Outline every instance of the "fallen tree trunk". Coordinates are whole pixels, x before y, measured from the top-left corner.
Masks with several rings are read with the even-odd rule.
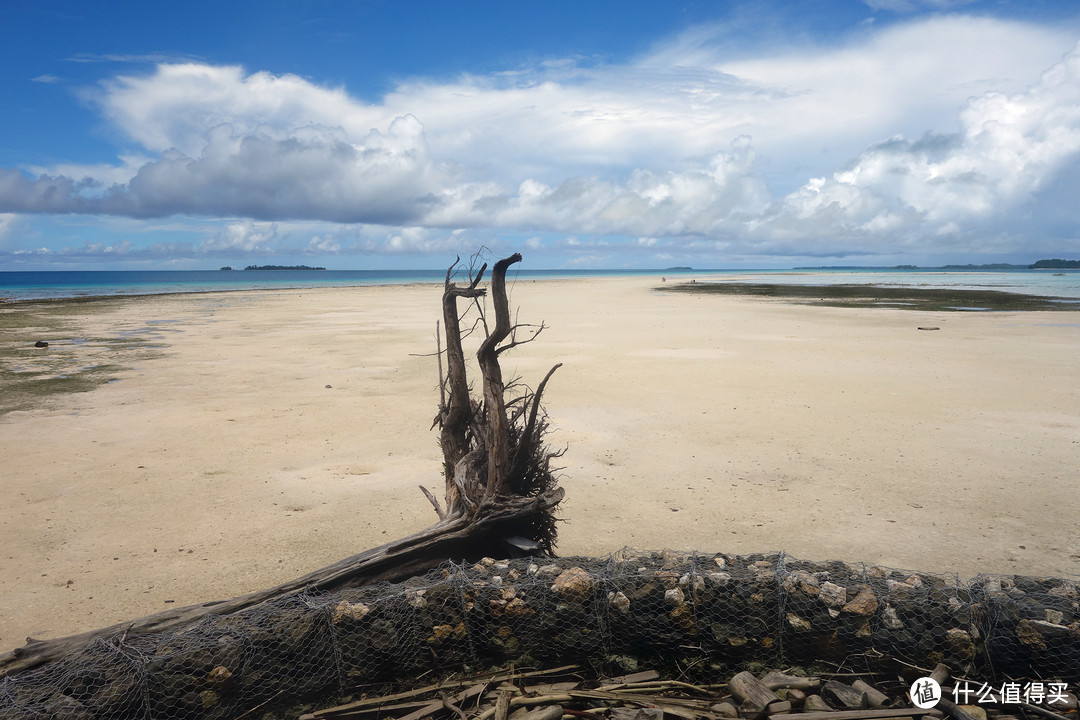
[[[459,517],[445,520],[417,533],[368,550],[278,586],[230,599],[171,609],[138,619],[67,637],[42,641],[29,639],[26,645],[0,656],[0,677],[32,668],[84,647],[96,639],[125,634],[159,633],[196,622],[209,615],[230,614],[303,592],[327,592],[383,581],[399,581],[424,572],[450,559],[473,561],[488,555],[518,533],[518,528],[535,514],[549,512],[563,499],[563,489],[557,488],[543,496],[529,499],[511,498],[489,506],[483,514],[473,518]]]
[[[448,269],[442,300],[443,317],[447,328],[447,379],[440,378],[441,395],[439,415],[446,481],[446,508],[445,512],[427,489],[421,488],[434,506],[440,521],[424,530],[358,554],[281,585],[231,599],[172,609],[127,622],[64,638],[40,641],[29,638],[26,645],[0,657],[0,677],[32,668],[79,649],[100,638],[162,632],[188,625],[211,615],[227,615],[301,593],[326,592],[383,581],[399,581],[421,573],[449,560],[470,561],[489,556],[553,555],[554,540],[554,509],[564,497],[550,469],[550,460],[562,454],[547,452],[539,441],[544,429],[538,401],[554,367],[535,392],[518,397],[513,418],[508,417],[498,354],[518,344],[510,318],[505,282],[506,268],[522,259],[517,254],[496,262],[492,277],[492,296],[495,304],[496,326],[481,345],[478,357],[483,377],[484,403],[470,399],[456,299],[462,296],[476,301],[487,293],[478,286],[487,264],[471,275],[469,287],[459,287],[450,281],[457,261]]]
[[[1045,681],[1048,698],[1055,683],[1066,702],[1069,679],[1080,677],[1080,649],[1072,638],[1026,617],[1053,615],[1067,631],[1078,621],[1072,580],[988,576],[967,582],[944,576],[845,563],[803,561],[781,554],[759,555],[645,553],[625,550],[610,558],[480,560],[474,564],[449,564],[397,584],[366,585],[337,592],[300,594],[168,632],[107,638],[42,668],[0,680],[0,720],[36,717],[215,720],[255,717],[254,709],[353,699],[380,684],[512,663],[518,667],[550,667],[572,662],[621,674],[649,667],[694,683],[715,683],[758,664],[773,667],[826,667],[893,677],[902,672],[924,677],[937,662],[948,665],[960,682],[1030,678]],[[832,711],[841,705],[836,691],[855,692],[854,704],[863,706],[867,688],[826,682],[820,693],[804,698],[805,710]],[[803,684],[814,692],[817,682],[769,675],[760,680],[767,687]],[[763,692],[761,704],[778,713],[783,706]]]

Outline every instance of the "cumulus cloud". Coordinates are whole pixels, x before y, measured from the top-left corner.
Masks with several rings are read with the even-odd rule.
[[[33,179],[18,171],[0,169],[0,208],[23,212],[100,213],[144,218],[163,217],[177,214],[246,217],[263,220],[302,219],[393,224],[418,218],[427,195],[445,186],[450,176],[427,156],[421,123],[411,115],[392,120],[386,133],[374,129],[359,142],[346,142],[339,129],[310,125],[285,134],[263,127],[245,135],[226,123],[209,129],[201,152],[194,158],[172,147],[137,169],[127,182],[106,187],[102,181],[88,176],[81,180],[43,174]]]
[[[245,253],[268,250],[278,237],[278,226],[273,223],[256,223],[249,220],[227,223],[217,234],[202,243],[202,250],[209,252],[233,252],[237,251]]]
[[[312,253],[387,251],[397,253],[442,252],[460,242],[456,228],[491,228],[586,237],[599,249],[604,235],[630,237],[635,247],[656,249],[672,238],[683,238],[682,247],[819,252],[929,237],[945,241],[986,228],[1005,210],[1025,204],[1078,158],[1080,51],[1066,53],[1065,32],[1021,23],[943,15],[868,33],[843,45],[729,56],[723,28],[697,28],[623,65],[550,64],[498,75],[405,83],[374,104],[303,78],[193,62],[161,63],[149,74],[116,76],[88,95],[127,143],[116,165],[0,169],[0,212],[105,214],[136,218],[175,216],[237,218],[202,243],[199,252],[264,252],[285,246]],[[296,220],[342,225],[290,237],[277,224]],[[353,225],[385,229],[353,233]]]
[[[735,229],[741,218],[761,212],[768,204],[768,192],[754,170],[755,155],[748,137],[736,138],[730,152],[715,154],[702,168],[680,172],[657,172],[636,169],[625,182],[618,183],[592,178],[571,178],[554,187],[532,180],[523,181],[513,194],[495,194],[487,186],[465,186],[444,194],[437,209],[428,214],[429,222],[445,226],[491,225],[506,227],[603,234],[695,235]]]
[[[914,141],[898,137],[869,148],[845,168],[826,178],[814,178],[787,197],[760,223],[777,234],[796,235],[811,226],[821,236],[847,236],[863,242],[872,237],[896,238],[912,231],[942,237],[961,234],[963,228],[981,231],[990,223],[1030,200],[1066,166],[1075,165],[1080,149],[1080,46],[1047,71],[1033,87],[1020,94],[989,93],[971,100],[959,115],[962,130],[954,135],[927,135]]]
[[[19,216],[13,213],[0,213],[0,249],[6,249],[10,247],[14,247],[17,239],[16,234],[16,228],[19,221]]]
[[[218,66],[190,62],[158,64],[154,72],[143,76],[125,75],[106,82],[96,91],[86,96],[100,106],[104,115],[114,126],[142,148],[156,153],[174,149],[190,157],[197,157],[205,146],[207,131],[220,126],[228,126],[237,137],[261,134],[281,135],[306,126],[347,127],[361,137],[374,127],[385,127],[392,118],[353,99],[342,89],[325,88],[292,74],[276,76],[266,72],[247,74],[240,66]]]

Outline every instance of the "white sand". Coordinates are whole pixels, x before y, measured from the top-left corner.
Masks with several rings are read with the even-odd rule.
[[[544,319],[550,327],[539,341],[508,354],[506,367],[534,385],[553,362],[563,362],[546,395],[556,444],[568,444],[560,554],[605,554],[625,545],[747,553],[782,549],[805,559],[864,561],[927,571],[1075,576],[1080,572],[1080,383],[1080,320],[1077,313],[942,313],[804,307],[740,298],[652,293],[657,278],[519,282],[512,291],[523,321]],[[441,494],[440,455],[431,426],[437,399],[435,358],[413,355],[432,352],[441,286],[411,286],[170,296],[136,299],[79,320],[86,335],[161,332],[169,349],[92,392],[54,397],[39,409],[0,417],[4,502],[0,510],[0,651],[23,644],[25,637],[57,637],[137,617],[168,607],[223,598],[270,586],[430,524],[436,516],[416,486],[421,483]],[[79,353],[77,345],[48,351]]]

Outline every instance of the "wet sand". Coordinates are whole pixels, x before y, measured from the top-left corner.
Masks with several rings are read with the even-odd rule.
[[[504,370],[535,384],[555,361],[564,363],[546,392],[555,445],[566,445],[560,554],[605,554],[626,545],[746,553],[783,549],[796,557],[856,561],[963,575],[990,572],[1076,577],[1080,572],[1080,496],[1076,468],[1080,455],[1080,312],[954,312],[800,306],[757,298],[654,292],[660,278],[521,281],[512,290],[523,320],[549,324],[539,340],[505,355]],[[68,635],[183,604],[229,597],[276,584],[430,524],[437,518],[416,485],[441,492],[440,455],[431,426],[437,400],[437,367],[432,353],[441,287],[418,285],[293,291],[259,291],[133,298],[57,306],[23,327],[5,330],[4,385],[30,371],[94,375],[86,392],[53,392],[45,384],[0,419],[5,501],[0,508],[0,651],[16,647],[27,638]],[[51,341],[43,356],[22,349],[39,338]]]

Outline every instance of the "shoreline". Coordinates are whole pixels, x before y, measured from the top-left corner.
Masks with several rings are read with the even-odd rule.
[[[235,286],[220,282],[222,271],[201,271],[106,271],[94,272],[28,271],[0,272],[0,304],[30,300],[120,297],[217,292],[325,289],[413,284],[442,284],[446,270],[323,271],[277,270],[252,272],[274,278],[295,274],[286,284],[239,283]],[[926,278],[976,279],[982,281],[966,285],[966,289],[1006,286],[1000,292],[1024,293],[1023,287],[1036,291],[1034,297],[1053,296],[1052,289],[1064,294],[1066,299],[1080,299],[1080,285],[1069,281],[1080,276],[1078,272],[1058,273],[1046,269],[906,268],[736,269],[704,269],[669,268],[663,269],[552,270],[519,270],[515,281],[640,278],[669,278],[674,281],[699,278],[710,284],[737,285],[760,281],[764,284],[798,287],[800,283],[776,283],[769,280],[777,278],[830,278],[826,282],[809,284],[816,287],[847,285],[858,278],[860,287],[924,287]],[[101,275],[100,282],[88,285],[67,284],[68,290],[58,290],[65,282],[34,284],[4,284],[5,275]],[[331,281],[312,282],[312,277],[335,276]],[[33,293],[19,295],[19,288],[39,288]],[[51,288],[60,295],[40,294]],[[116,275],[132,276],[126,281],[117,280]],[[1017,285],[1007,281],[1025,278]],[[155,276],[151,283],[146,276]]]
[[[1080,316],[1044,311],[967,313],[806,306],[735,297],[658,292],[653,277],[518,281],[511,296],[524,321],[549,324],[538,341],[508,353],[506,371],[534,384],[555,360],[564,363],[546,392],[554,446],[566,445],[560,555],[604,555],[626,545],[748,554],[778,548],[807,559],[863,562],[969,576],[982,572],[1069,576],[1080,574],[1080,502],[1072,481],[1080,430],[1080,392],[1073,381],[1080,350]],[[45,404],[0,416],[0,449],[8,463],[10,507],[0,509],[0,540],[8,550],[0,577],[0,646],[18,647],[26,636],[57,637],[148,614],[172,604],[195,604],[268,587],[431,524],[436,518],[416,486],[442,488],[436,433],[428,432],[437,399],[434,329],[441,292],[434,284],[117,297],[108,305],[76,305],[71,336],[125,338],[160,346],[90,392],[54,395]],[[940,333],[918,333],[919,325],[938,325]],[[115,360],[118,349],[98,349]]]

